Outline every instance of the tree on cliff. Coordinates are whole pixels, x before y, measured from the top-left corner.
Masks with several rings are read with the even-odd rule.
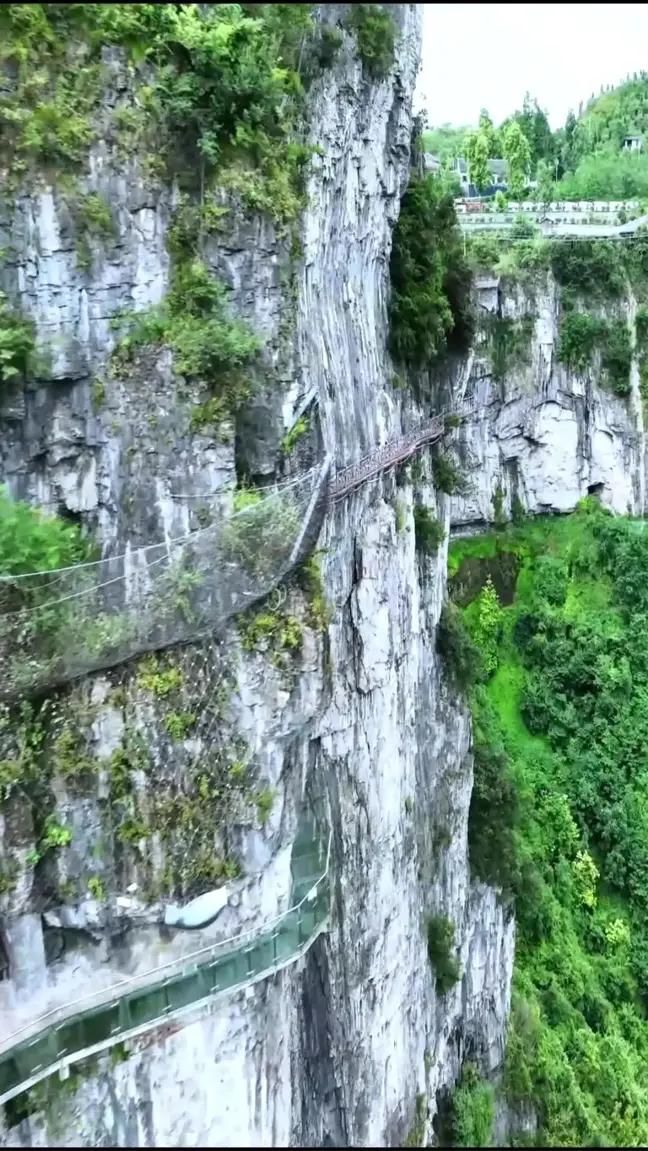
[[[472,131],[466,135],[464,147],[470,181],[476,188],[480,194],[491,181],[490,167],[488,162],[490,158],[488,137],[484,132]]]
[[[504,156],[508,163],[508,184],[510,194],[515,198],[520,198],[523,193],[531,158],[531,151],[529,142],[518,122],[514,121],[507,125],[504,131],[502,140]]]
[[[392,291],[390,303],[390,350],[396,361],[416,370],[427,370],[447,351],[461,351],[469,344],[473,330],[470,300],[471,273],[463,254],[463,245],[454,210],[453,195],[444,179],[429,174],[423,178],[412,178],[402,201],[399,218],[394,234],[390,268]]]

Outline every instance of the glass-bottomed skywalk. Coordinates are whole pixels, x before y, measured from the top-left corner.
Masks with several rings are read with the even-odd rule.
[[[126,981],[120,996],[93,1008],[91,996],[86,1010],[77,1010],[61,1019],[58,1011],[43,1017],[38,1033],[11,1046],[11,1038],[3,1043],[4,1049],[0,1054],[0,1101],[2,1105],[61,1068],[133,1036],[154,1028],[213,998],[245,988],[298,959],[327,926],[330,907],[329,860],[331,835],[319,833],[310,815],[301,821],[293,847],[291,909],[254,934],[248,932],[195,953],[148,975],[148,985],[129,990],[142,976]]]

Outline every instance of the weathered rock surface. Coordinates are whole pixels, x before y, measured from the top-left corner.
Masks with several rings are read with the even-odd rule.
[[[503,1057],[514,948],[514,926],[490,889],[470,882],[467,858],[467,821],[472,781],[469,716],[448,690],[435,649],[435,633],[445,592],[445,547],[434,561],[418,559],[414,545],[412,488],[387,477],[371,483],[329,515],[322,535],[324,585],[334,616],[324,639],[308,631],[292,676],[282,675],[265,656],[242,651],[235,626],[224,639],[236,676],[226,722],[240,737],[278,799],[267,826],[243,831],[244,874],[215,924],[191,938],[192,948],[268,918],[287,906],[290,853],[306,783],[327,807],[332,833],[333,912],[330,929],[298,964],[182,1026],[137,1041],[125,1062],[106,1062],[72,1093],[52,1093],[47,1108],[1,1134],[6,1145],[370,1146],[402,1144],[415,1121],[417,1094],[425,1095],[431,1121],[439,1091],[453,1084],[466,1054],[495,1071]],[[159,301],[169,281],[165,244],[172,198],[147,192],[136,172],[116,180],[101,152],[91,167],[88,187],[105,187],[119,218],[119,240],[81,278],[52,193],[21,199],[11,226],[18,288],[44,340],[61,337],[50,375],[1,417],[0,464],[14,493],[74,514],[99,531],[107,551],[179,534],[192,527],[195,502],[211,507],[235,477],[235,432],[229,445],[190,430],[189,408],[200,398],[177,386],[168,354],[153,356],[132,379],[106,379],[102,403],[93,405],[93,385],[102,375],[112,339],[109,316]],[[308,395],[317,392],[323,445],[341,467],[394,436],[422,414],[403,407],[385,348],[390,237],[408,174],[411,98],[420,47],[420,13],[414,5],[391,6],[402,31],[392,76],[377,86],[365,81],[349,40],[314,94],[313,121],[324,154],[316,161],[303,228],[294,338],[286,339],[281,323],[286,279],[285,246],[266,224],[239,222],[209,260],[232,287],[233,308],[265,334],[267,367],[274,383],[237,429],[254,475],[270,475],[279,439]],[[538,299],[530,362],[496,385],[477,347],[468,384],[480,413],[461,435],[472,466],[474,493],[465,500],[438,500],[426,479],[416,493],[447,523],[469,528],[494,520],[494,493],[501,484],[505,514],[517,497],[528,511],[567,511],[591,488],[618,511],[643,507],[643,446],[636,384],[630,404],[566,373],[556,362],[557,308],[551,285]],[[27,885],[2,927],[20,978],[8,980],[7,1006],[22,1011],[28,986],[31,1005],[110,981],[115,970],[138,971],[159,956],[186,954],[186,937],[161,937],[158,908],[121,910],[130,926],[122,950],[112,950],[92,901],[49,913],[51,928],[65,924],[102,940],[47,962]],[[426,949],[425,920],[429,913],[447,914],[455,923],[463,976],[445,997],[438,996]],[[93,812],[69,805],[77,844],[92,845]],[[496,288],[482,288],[482,306],[518,315],[527,307],[519,295],[498,302]],[[95,723],[106,756],[116,744],[115,715],[106,704]]]
[[[513,318],[528,314],[535,315],[533,335],[526,350],[526,362],[512,365],[501,381],[493,379],[492,363],[478,344],[466,388],[467,404],[477,410],[460,433],[472,486],[469,496],[452,500],[451,523],[456,529],[482,526],[495,520],[494,498],[499,489],[502,495],[501,514],[510,519],[517,498],[525,511],[550,514],[571,511],[579,499],[594,493],[616,513],[643,513],[645,496],[645,469],[642,410],[636,363],[631,374],[632,391],[628,398],[619,398],[593,381],[601,375],[595,368],[581,377],[570,372],[557,359],[559,313],[558,290],[549,277],[543,287],[527,295],[519,288],[512,290],[495,280],[483,280],[478,288],[478,305],[483,315]],[[634,306],[631,299],[624,312],[631,325]]]

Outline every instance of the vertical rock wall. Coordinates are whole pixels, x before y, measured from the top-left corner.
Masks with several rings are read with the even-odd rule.
[[[162,1030],[136,1044],[123,1063],[104,1059],[101,1069],[67,1092],[51,1080],[47,1104],[2,1137],[7,1144],[58,1145],[399,1145],[418,1117],[432,1120],[439,1090],[452,1084],[467,1051],[494,1069],[502,1058],[515,934],[491,890],[470,885],[465,834],[472,779],[468,715],[444,684],[434,640],[445,589],[445,547],[434,561],[420,561],[414,547],[412,487],[385,476],[331,512],[323,533],[325,591],[334,613],[326,638],[309,641],[296,677],[287,685],[263,656],[241,653],[234,627],[226,642],[237,658],[237,686],[230,716],[281,797],[257,858],[254,900],[269,913],[276,905],[276,861],[289,847],[304,781],[327,804],[333,835],[334,900],[331,931],[314,944],[304,961],[171,1033]],[[385,347],[390,235],[408,176],[411,102],[420,48],[420,10],[414,5],[392,5],[400,30],[394,70],[380,85],[366,81],[349,37],[314,97],[313,123],[323,154],[312,177],[303,234],[305,264],[299,281],[294,401],[316,389],[325,446],[341,467],[408,427],[421,413],[402,410]],[[16,492],[60,502],[68,488],[80,491],[81,459],[93,435],[100,436],[107,497],[88,496],[88,509],[113,526],[126,490],[118,477],[133,475],[132,457],[139,459],[136,507],[154,509],[140,531],[183,530],[171,493],[210,495],[233,475],[233,450],[196,441],[186,447],[173,411],[164,425],[170,468],[157,451],[158,427],[137,436],[127,457],[120,422],[134,401],[116,398],[113,425],[95,434],[90,401],[92,371],[60,363],[60,392],[42,389],[16,427],[5,469]],[[424,922],[429,913],[446,913],[455,923],[463,976],[447,996],[438,997],[427,954]],[[256,313],[270,300],[264,328],[275,335],[281,295],[269,271],[277,259],[274,244],[247,236],[256,256],[244,279],[258,286]],[[160,296],[166,282],[165,258],[158,242],[147,249],[149,293]],[[164,362],[148,378],[148,400],[166,412]],[[448,524],[449,510],[424,477],[417,494]],[[62,326],[68,290],[63,283],[49,299],[50,324]],[[247,306],[238,257],[228,256],[236,301]],[[164,210],[140,207],[152,237],[165,228]],[[25,431],[44,404],[37,449]],[[52,279],[37,259],[35,275],[43,294]],[[138,264],[122,254],[110,274]],[[78,342],[86,331],[79,317],[73,324]],[[65,482],[55,468],[67,457]],[[131,190],[115,196],[125,204]]]
[[[600,385],[601,367],[598,361],[580,375],[570,371],[558,359],[560,306],[558,286],[545,273],[534,287],[524,287],[484,276],[477,284],[477,307],[483,322],[498,317],[511,321],[532,316],[530,335],[518,358],[510,358],[502,379],[496,378],[486,339],[477,340],[465,394],[474,412],[460,435],[471,490],[465,498],[453,498],[451,520],[456,529],[477,528],[495,520],[494,496],[501,490],[501,515],[510,519],[516,501],[531,514],[565,513],[573,509],[579,499],[593,493],[618,514],[643,514],[645,499],[645,468],[642,406],[636,357],[632,362],[629,397],[619,397]],[[625,320],[634,336],[635,302],[631,294],[624,302],[611,304],[605,315]]]

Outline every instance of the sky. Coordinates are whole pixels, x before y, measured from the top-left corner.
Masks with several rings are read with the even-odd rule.
[[[547,113],[553,131],[563,125],[570,107],[577,113],[579,102],[599,93],[601,86],[618,84],[628,73],[648,68],[648,4],[434,4],[423,4],[423,31],[422,60],[415,99],[415,109],[426,108],[431,127],[449,122],[457,126],[476,124],[480,109],[485,106],[496,124],[519,107],[527,90]]]

